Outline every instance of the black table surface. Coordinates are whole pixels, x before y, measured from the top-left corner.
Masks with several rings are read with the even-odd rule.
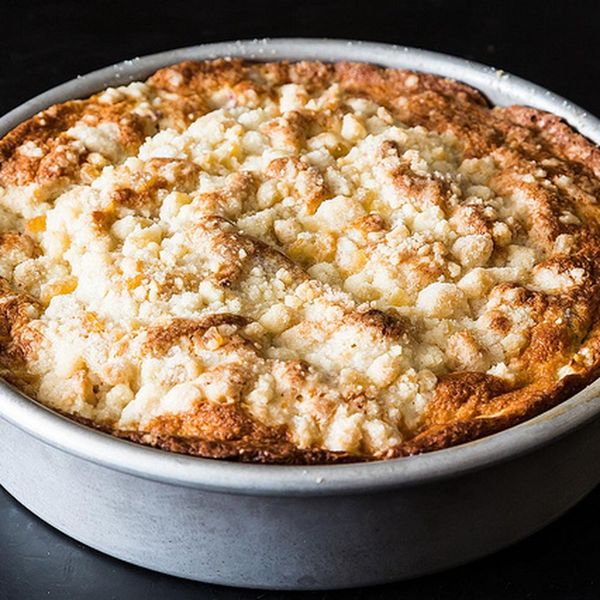
[[[597,34],[600,12],[600,2],[514,1],[481,2],[432,0],[351,2],[296,0],[195,2],[191,0],[98,1],[60,0],[35,3],[25,0],[0,0],[0,114],[54,85],[113,62],[163,50],[212,41],[264,37],[306,36],[375,40],[425,48],[476,60],[524,77],[565,96],[596,114],[600,114],[600,39]],[[519,598],[553,600],[600,599],[600,488],[551,526],[515,546],[464,567],[408,582],[355,591],[297,594],[230,589],[190,582],[139,569],[102,555],[71,540],[41,522],[0,488],[0,598],[13,600],[45,598],[70,599],[206,599],[344,598],[462,600],[477,598],[493,600]]]

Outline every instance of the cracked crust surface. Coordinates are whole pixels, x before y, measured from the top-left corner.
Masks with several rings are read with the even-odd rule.
[[[54,106],[26,121],[0,140],[0,374],[39,401],[80,421],[125,438],[180,453],[253,462],[303,464],[381,459],[425,452],[465,442],[504,429],[549,409],[595,379],[600,361],[598,314],[600,271],[600,150],[554,115],[522,106],[492,107],[481,93],[463,84],[431,75],[351,63],[258,63],[221,59],[162,68],[147,80]]]

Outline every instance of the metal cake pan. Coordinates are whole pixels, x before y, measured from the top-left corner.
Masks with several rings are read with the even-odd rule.
[[[600,385],[594,384],[561,405],[525,423],[477,441],[423,455],[377,463],[304,467],[239,464],[177,455],[119,440],[61,417],[0,382],[0,482],[17,500],[58,530],[102,552],[154,570],[201,581],[256,588],[321,589],[358,586],[395,581],[451,567],[492,552],[534,532],[570,508],[600,481]],[[29,116],[50,105],[144,77],[160,67],[186,59],[240,56],[258,60],[305,59],[362,61],[435,73],[461,80],[483,91],[495,104],[526,104],[556,113],[589,138],[600,144],[600,121],[564,99],[526,81],[468,61],[415,49],[381,44],[313,39],[276,39],[202,45],[126,61],[65,83],[27,102],[0,119],[0,137]]]

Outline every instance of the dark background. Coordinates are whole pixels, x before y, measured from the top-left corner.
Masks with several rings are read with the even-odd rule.
[[[559,2],[434,0],[345,2],[339,1],[265,0],[196,2],[184,0],[100,2],[69,0],[38,3],[15,0],[0,0],[0,114],[50,87],[81,74],[127,58],[198,43],[254,37],[319,36],[384,41],[444,52],[486,63],[532,80],[572,100],[600,116],[600,2],[564,1]],[[520,544],[467,566],[434,576],[399,584],[355,591],[301,594],[237,590],[187,582],[136,568],[96,553],[54,531],[18,505],[0,487],[0,600],[69,599],[193,599],[231,600],[292,598],[297,599],[425,599],[429,600],[510,599],[576,600],[600,598],[600,488],[562,519]]]

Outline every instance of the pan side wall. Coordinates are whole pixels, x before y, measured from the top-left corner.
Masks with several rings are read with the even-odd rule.
[[[148,568],[201,581],[247,587],[290,589],[322,589],[365,585],[400,580],[463,563],[493,551],[535,531],[568,509],[600,481],[600,420],[553,444],[520,458],[458,478],[375,494],[302,497],[294,496],[260,496],[219,493],[161,483],[116,471],[59,451],[0,419],[0,483],[18,500],[45,521],[74,538],[105,553]]]

